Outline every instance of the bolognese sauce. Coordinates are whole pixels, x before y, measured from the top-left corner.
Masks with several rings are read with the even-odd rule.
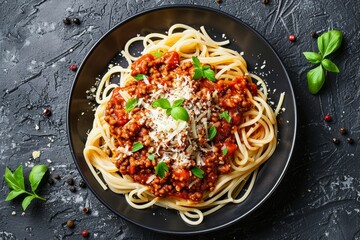
[[[120,174],[131,176],[134,181],[148,186],[151,193],[158,197],[176,197],[191,200],[197,202],[201,201],[206,191],[213,191],[220,175],[231,173],[230,159],[238,148],[234,134],[241,122],[243,113],[251,108],[252,104],[249,100],[248,91],[253,95],[257,95],[257,86],[245,77],[239,77],[232,80],[221,80],[213,82],[205,78],[193,80],[194,66],[191,61],[181,62],[178,52],[166,52],[160,57],[156,57],[150,54],[145,54],[132,64],[131,68],[134,81],[127,82],[124,87],[117,87],[113,92],[107,106],[105,119],[110,126],[110,133],[114,137],[116,149],[111,153]],[[172,104],[177,100],[183,100],[182,105],[187,111],[190,117],[188,121],[176,120],[167,113],[166,109],[153,107],[152,103],[159,98],[165,98]],[[130,111],[126,112],[126,104],[129,100],[124,96],[123,91],[140,102]],[[164,175],[156,174],[156,168],[163,161],[167,167],[164,171]],[[208,130],[212,127],[216,129],[216,135],[210,139]],[[134,143],[141,143],[142,148],[136,151],[132,151]],[[198,170],[196,175],[194,169]]]

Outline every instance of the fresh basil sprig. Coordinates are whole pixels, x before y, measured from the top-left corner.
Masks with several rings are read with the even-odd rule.
[[[31,188],[31,192],[26,191],[24,181],[23,168],[21,164],[13,173],[9,168],[6,168],[5,173],[5,180],[8,186],[12,191],[8,194],[5,200],[8,201],[12,200],[22,194],[27,194],[28,196],[23,199],[22,203],[22,207],[24,211],[34,199],[39,199],[45,201],[47,200],[39,196],[35,193],[41,181],[48,169],[46,165],[40,164],[42,165],[37,165],[33,167],[29,175],[29,180]]]
[[[202,65],[201,64],[198,58],[194,56],[192,58],[194,67],[195,67],[193,78],[195,80],[202,78],[206,78],[211,81],[214,82],[216,82],[215,75],[214,71],[211,69],[209,65],[200,66]]]
[[[163,109],[166,109],[166,112],[167,114],[172,116],[174,120],[180,120],[187,121],[189,120],[189,116],[187,111],[185,108],[181,107],[181,105],[184,101],[184,99],[179,99],[174,101],[172,107],[169,101],[165,98],[161,98],[156,100],[152,103],[152,107],[156,108],[159,107]]]
[[[340,73],[340,69],[332,61],[324,57],[326,57],[335,51],[341,46],[343,35],[341,31],[335,30],[331,30],[324,33],[317,39],[318,50],[319,48],[319,53],[313,52],[303,52],[306,59],[311,63],[316,64],[320,64],[308,72],[307,75],[308,89],[312,94],[316,94],[322,87],[325,81],[325,74],[324,69],[330,72]]]

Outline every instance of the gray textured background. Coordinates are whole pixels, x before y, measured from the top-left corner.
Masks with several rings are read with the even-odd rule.
[[[260,239],[360,239],[360,181],[359,134],[360,130],[359,101],[360,1],[354,0],[271,0],[269,5],[264,5],[258,0],[224,0],[220,5],[212,1],[168,1],[164,0],[148,1],[131,0],[125,1],[65,0],[1,1],[0,8],[0,177],[4,175],[5,166],[15,169],[19,164],[31,166],[40,163],[47,164],[52,172],[61,176],[54,185],[42,184],[40,194],[48,199],[46,203],[34,201],[23,216],[21,209],[21,201],[4,202],[5,197],[9,190],[2,177],[0,189],[0,239],[81,239],[82,229],[89,229],[91,239]],[[256,211],[244,220],[226,229],[210,234],[188,237],[168,236],[140,228],[118,217],[99,202],[88,188],[83,189],[78,187],[80,179],[70,152],[66,131],[66,111],[68,95],[75,75],[69,68],[71,63],[79,64],[96,41],[113,26],[130,16],[153,7],[176,3],[205,5],[234,15],[261,33],[276,50],[287,68],[296,96],[299,119],[299,133],[295,153],[285,178],[275,193]],[[331,74],[321,92],[314,96],[307,91],[306,73],[311,67],[302,56],[302,52],[316,50],[316,40],[310,37],[310,31],[338,29],[345,33],[342,48],[332,57],[341,70],[340,74]],[[65,26],[62,21],[64,16],[77,17],[82,21],[81,26]],[[77,193],[71,193],[65,181],[70,175],[76,180]],[[50,107],[54,113],[49,119],[41,115],[44,107]],[[67,219],[75,219],[76,228],[70,230],[64,225]],[[292,32],[299,38],[295,43],[288,42],[287,37]],[[344,126],[348,131],[348,136],[341,136],[337,130]],[[326,124],[322,119],[328,112],[334,120]],[[35,150],[41,151],[40,157],[34,161],[31,154]],[[356,141],[353,145],[347,144],[345,139],[350,136]],[[81,209],[87,205],[91,210],[91,214],[84,214]],[[331,140],[335,136],[341,140],[340,145],[334,145]],[[31,168],[25,167],[26,175]]]

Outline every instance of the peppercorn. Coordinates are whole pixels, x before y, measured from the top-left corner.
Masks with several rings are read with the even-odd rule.
[[[328,113],[327,115],[326,115],[323,117],[324,121],[329,122],[330,122],[332,118],[331,117]]]
[[[336,145],[340,143],[340,140],[336,138],[333,138],[332,140],[335,145],[336,143]]]
[[[73,220],[69,220],[66,222],[66,226],[69,228],[74,228],[74,224]]]
[[[80,180],[79,185],[81,188],[85,188],[86,186],[85,182],[82,180]]]
[[[44,108],[42,113],[44,117],[45,116],[47,117],[51,116],[52,113],[51,112],[50,108]]]
[[[218,4],[221,4],[222,2],[222,0],[216,0],[214,1]]]
[[[59,174],[55,174],[54,177],[56,180],[60,180],[61,178]]]
[[[54,182],[53,178],[49,177],[47,181],[50,185],[54,184]]]
[[[71,64],[70,66],[70,70],[75,71],[77,70],[77,66],[75,64]]]
[[[290,34],[288,38],[289,40],[289,41],[293,42],[296,41],[296,36],[294,34]]]
[[[310,34],[312,38],[317,38],[318,36],[317,32],[312,31]]]
[[[76,188],[74,186],[70,186],[69,189],[71,192],[76,192]]]
[[[86,207],[84,207],[83,210],[83,212],[87,214],[88,213],[90,212],[90,209]]]
[[[74,18],[73,21],[74,24],[79,25],[81,23],[79,18]]]
[[[269,4],[269,0],[262,0],[261,2],[266,5],[267,4]]]
[[[63,23],[67,25],[71,24],[71,20],[67,17],[66,16],[63,20]]]
[[[345,135],[347,132],[345,128],[340,128],[339,130],[340,134]]]
[[[68,185],[73,186],[74,184],[74,182],[73,177],[72,179],[71,177],[67,179],[66,182]]]
[[[84,237],[88,237],[89,236],[89,232],[87,230],[83,230],[81,233],[82,236]]]
[[[354,140],[351,138],[347,138],[347,143],[352,144],[354,143]]]

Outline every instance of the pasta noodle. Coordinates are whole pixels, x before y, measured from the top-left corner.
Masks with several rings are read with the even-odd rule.
[[[198,30],[183,24],[174,24],[166,34],[152,33],[130,39],[121,52],[128,64],[127,68],[114,66],[102,77],[96,92],[97,107],[92,128],[88,136],[84,151],[85,160],[94,176],[102,187],[124,195],[127,202],[134,208],[143,209],[155,205],[177,210],[184,221],[191,225],[201,224],[204,217],[218,210],[227,204],[238,204],[244,201],[253,188],[259,167],[275,152],[277,137],[277,129],[276,116],[279,112],[285,93],[280,94],[279,104],[274,111],[267,102],[267,86],[261,78],[248,72],[246,61],[239,53],[223,46],[229,44],[229,40],[216,42],[207,33],[203,26]],[[144,48],[141,58],[130,54],[130,48],[134,42],[142,42]],[[154,101],[161,99],[171,104],[167,107],[156,105]],[[112,83],[111,78],[115,73],[121,77],[119,83]],[[200,71],[202,75],[198,80],[194,80],[196,71]],[[175,120],[176,110],[181,112],[181,118]],[[208,75],[213,73],[216,80],[212,82]],[[200,62],[202,66],[197,66],[196,59]],[[263,90],[258,90],[253,81]]]

